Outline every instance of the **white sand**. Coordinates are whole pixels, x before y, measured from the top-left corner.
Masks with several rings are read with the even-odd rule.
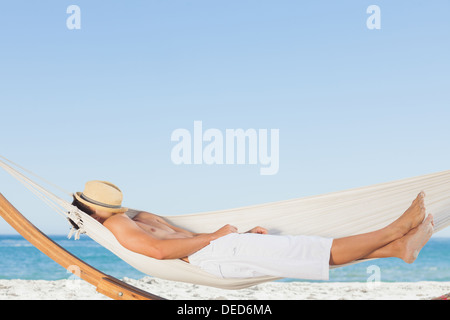
[[[209,300],[213,299],[224,300],[351,300],[405,300],[418,300],[434,298],[450,292],[450,282],[385,283],[380,283],[372,288],[365,283],[311,283],[299,282],[285,283],[275,282],[262,284],[250,288],[232,291],[162,280],[149,277],[146,277],[140,280],[122,279],[130,284],[167,299],[186,300]],[[55,281],[33,280],[0,280],[0,300],[17,300],[21,299],[36,300],[46,299],[55,300],[98,300],[109,299],[96,292],[93,286],[81,280],[61,280]]]

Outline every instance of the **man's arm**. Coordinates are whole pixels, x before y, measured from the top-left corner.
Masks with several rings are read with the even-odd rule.
[[[144,215],[144,217],[147,215],[154,217],[161,223],[169,227],[175,231],[181,233],[191,236],[196,236],[204,234],[202,233],[194,233],[184,229],[175,226],[166,221],[163,217],[147,212],[143,211],[138,214]],[[249,233],[268,234],[268,230],[262,227],[258,226],[257,226],[246,232],[247,233]]]
[[[235,227],[227,225],[213,233],[207,234],[203,234],[188,238],[176,239],[165,239],[163,240],[155,238],[143,230],[133,221],[126,216],[116,215],[105,221],[104,226],[112,232],[121,245],[131,251],[161,260],[166,259],[178,259],[186,257],[201,249],[214,240],[230,233],[237,232]]]

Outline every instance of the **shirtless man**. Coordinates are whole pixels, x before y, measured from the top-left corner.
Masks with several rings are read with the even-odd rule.
[[[110,230],[122,246],[134,252],[160,260],[167,259],[181,259],[190,263],[189,257],[208,246],[212,242],[228,235],[238,233],[237,228],[231,225],[226,225],[212,233],[194,233],[172,225],[160,216],[146,212],[140,212],[131,218],[125,214],[127,209],[121,207],[122,195],[119,189],[111,183],[97,181],[87,182],[84,193],[76,193],[73,204],[101,223]],[[426,211],[424,203],[425,193],[421,192],[412,203],[410,207],[395,221],[383,228],[369,233],[335,239],[329,239],[330,248],[327,254],[327,264],[332,265],[340,265],[363,259],[397,257],[408,263],[414,262],[422,248],[430,238],[433,232],[433,217],[429,214],[426,218]],[[265,235],[264,237],[283,237],[268,235],[268,230],[262,227],[255,227],[245,233]],[[102,196],[100,191],[92,192],[94,188],[109,190]],[[118,199],[111,200],[114,196]]]

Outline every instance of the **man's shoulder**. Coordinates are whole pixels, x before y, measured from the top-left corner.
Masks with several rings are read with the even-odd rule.
[[[134,223],[134,221],[126,215],[124,214],[115,214],[104,221],[103,225],[109,229],[110,229],[119,225],[119,223],[121,227],[125,227],[126,226]]]

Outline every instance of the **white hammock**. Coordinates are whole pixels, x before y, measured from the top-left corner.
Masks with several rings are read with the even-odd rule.
[[[198,233],[214,232],[227,223],[234,225],[240,230],[247,230],[257,225],[267,228],[272,234],[313,235],[336,238],[369,232],[382,228],[397,219],[410,205],[420,191],[426,191],[426,204],[428,212],[433,214],[435,223],[435,233],[450,225],[450,171],[438,173],[334,193],[227,210],[179,216],[164,216],[173,225]],[[9,165],[0,160],[0,166],[16,178],[62,215],[73,220],[80,228],[77,233],[85,233],[98,243],[141,272],[159,278],[227,289],[238,289],[277,279],[272,277],[263,277],[247,279],[226,279],[218,278],[180,260],[157,260],[131,251],[121,246],[111,232],[101,224],[66,201],[49,192]],[[21,169],[25,169],[0,156],[4,160]]]

